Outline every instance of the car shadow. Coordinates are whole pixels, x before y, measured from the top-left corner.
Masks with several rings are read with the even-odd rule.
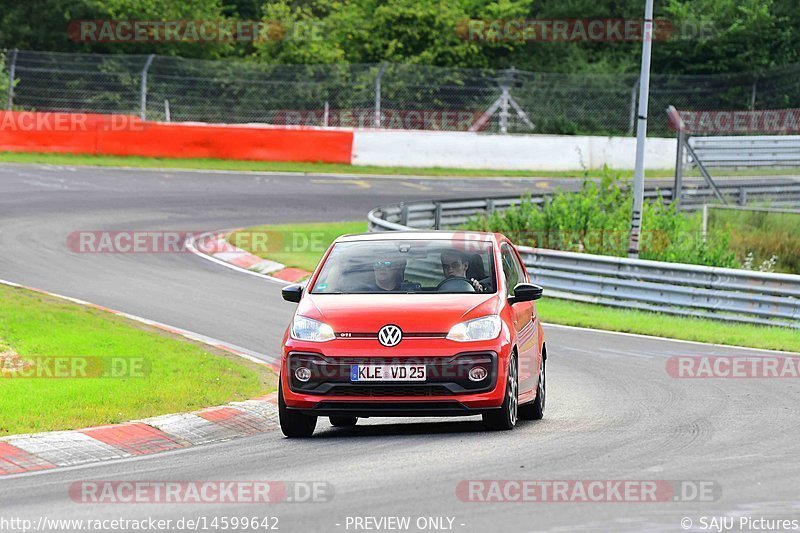
[[[362,438],[367,437],[405,436],[429,434],[433,435],[440,434],[493,433],[499,432],[487,429],[480,419],[469,419],[465,420],[443,421],[438,420],[434,421],[408,422],[398,423],[390,420],[375,424],[364,424],[360,421],[355,427],[334,427],[326,425],[322,427],[318,426],[313,439],[336,439],[354,437]],[[520,421],[518,426],[524,426],[532,423],[527,421]]]

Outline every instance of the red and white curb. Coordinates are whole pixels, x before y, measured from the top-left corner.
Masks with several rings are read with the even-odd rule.
[[[187,239],[186,246],[192,253],[226,266],[233,267],[237,270],[253,274],[258,274],[271,280],[283,283],[296,283],[309,276],[309,272],[297,268],[287,267],[280,263],[259,257],[233,245],[227,240],[230,234],[237,230],[204,233],[196,238],[191,237]]]
[[[276,395],[272,394],[261,398],[205,409],[198,412],[166,415],[130,422],[71,431],[62,431],[4,437],[0,441],[0,475],[16,474],[152,454],[229,440],[271,431],[279,427]]]
[[[214,443],[271,431],[278,428],[277,397],[275,393],[253,399],[205,409],[190,413],[171,414],[118,424],[76,430],[17,435],[0,438],[0,476],[18,474],[152,454],[206,444]],[[280,364],[277,359],[202,335],[69,297],[3,280],[0,284],[29,290],[114,314],[233,353],[254,362],[278,369]]]

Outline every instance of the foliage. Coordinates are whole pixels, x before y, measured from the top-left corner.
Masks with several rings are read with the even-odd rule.
[[[541,205],[536,205],[530,196],[523,198],[520,205],[485,216],[480,215],[469,220],[466,228],[485,231],[501,232],[518,244],[537,247],[606,255],[624,256],[627,252],[632,201],[631,196],[618,177],[607,171],[599,182],[586,180],[578,192],[559,191],[544,200]],[[659,199],[645,203],[640,251],[640,258],[647,259],[727,267],[738,267],[735,255],[728,250],[728,237],[722,233],[704,242],[702,237],[700,215],[679,213]]]
[[[268,63],[368,63],[384,61],[459,67],[516,68],[538,72],[637,72],[641,45],[636,42],[534,42],[466,40],[460,32],[468,19],[535,19],[642,18],[642,0],[350,0],[344,3],[339,0],[182,0],[38,0],[6,3],[0,13],[0,48],[177,55],[206,59],[237,56]],[[654,43],[653,54],[653,73],[712,73],[763,70],[800,61],[800,11],[795,0],[663,0],[656,3],[655,17],[670,19],[675,32],[671,38]],[[67,39],[68,22],[79,19],[216,20],[229,18],[280,21],[287,30],[283,38],[254,45],[248,42],[230,43],[77,43]]]
[[[760,211],[745,211],[722,209],[709,209],[708,230],[713,234],[729,234],[730,247],[740,261],[749,269],[767,271],[773,270],[781,272],[800,274],[800,213],[795,213]]]

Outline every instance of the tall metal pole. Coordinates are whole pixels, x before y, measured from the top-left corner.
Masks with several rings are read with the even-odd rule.
[[[14,87],[15,73],[17,58],[18,50],[14,48],[11,52],[11,57],[9,65],[8,89],[7,100],[7,112],[12,110],[14,94]]]
[[[639,78],[637,78],[631,89],[631,98],[630,111],[629,126],[628,135],[632,135],[636,124],[636,94],[639,88]]]
[[[653,32],[653,0],[646,0],[641,68],[637,130],[636,162],[634,176],[634,191],[628,254],[629,258],[638,258],[639,254],[640,239],[644,198],[644,161],[647,125],[650,73],[650,66]]]

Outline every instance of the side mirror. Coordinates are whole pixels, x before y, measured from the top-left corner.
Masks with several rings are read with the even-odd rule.
[[[518,283],[514,289],[514,297],[509,297],[509,301],[512,305],[515,303],[527,301],[532,301],[540,299],[543,295],[543,288],[538,285],[530,283]]]
[[[282,290],[282,295],[283,299],[287,301],[296,303],[301,300],[303,290],[303,286],[299,284],[295,284],[284,287]]]

